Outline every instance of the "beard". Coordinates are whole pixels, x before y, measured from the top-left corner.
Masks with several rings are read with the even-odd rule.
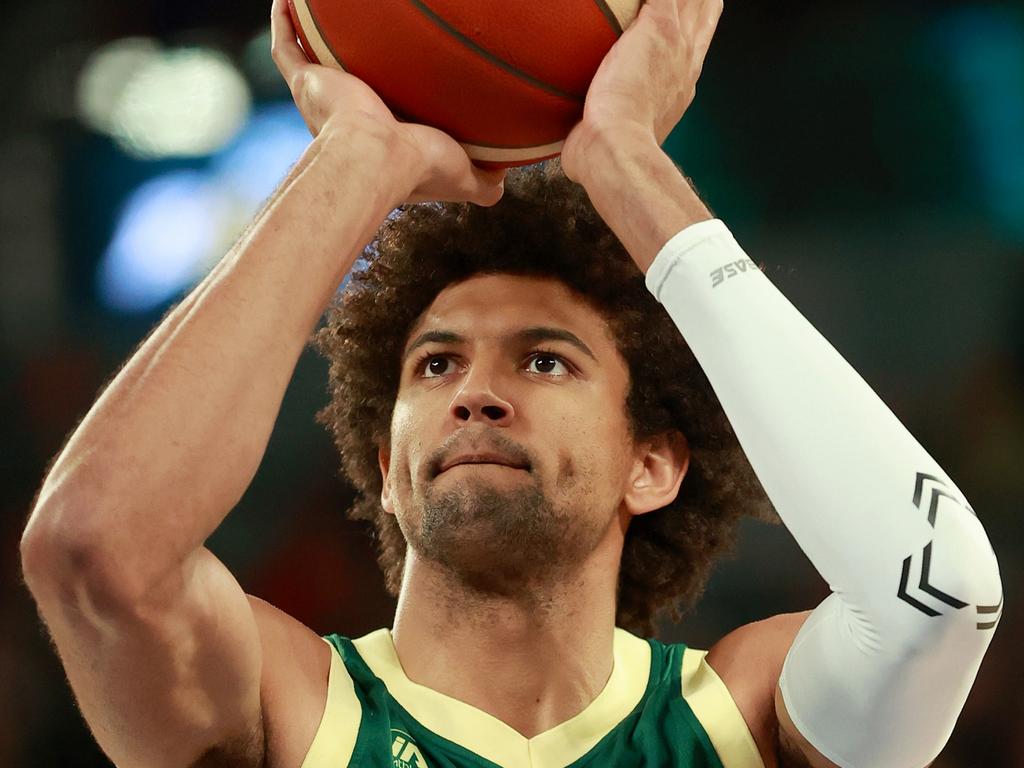
[[[466,479],[456,487],[427,493],[422,505],[419,520],[403,528],[410,546],[420,555],[441,565],[474,592],[509,597],[536,595],[539,588],[549,587],[569,578],[595,548],[614,518],[611,513],[599,521],[590,509],[558,506],[545,494],[537,479],[531,475],[531,482],[499,488],[478,477]],[[585,498],[578,492],[567,494],[585,507]],[[570,471],[568,477],[578,481],[579,477]],[[587,486],[570,480],[572,486]],[[565,473],[560,473],[560,481],[566,481]]]

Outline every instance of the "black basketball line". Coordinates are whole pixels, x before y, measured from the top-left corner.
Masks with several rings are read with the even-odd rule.
[[[565,92],[528,74],[506,62],[477,44],[448,23],[431,9],[421,0],[410,0],[411,4],[420,11],[431,21],[445,32],[455,38],[461,43],[490,62],[531,85],[548,93],[569,101],[583,103],[585,97]]]
[[[618,19],[605,0],[594,0],[594,3],[605,17],[615,32],[618,37],[624,32]]]
[[[325,35],[322,27],[310,2],[306,2],[305,5],[307,10],[322,41],[335,59],[338,64],[343,70],[347,71],[348,69],[330,41],[327,35]],[[313,50],[308,53],[316,54]],[[312,47],[312,42],[309,43]],[[324,64],[324,62],[319,63]]]

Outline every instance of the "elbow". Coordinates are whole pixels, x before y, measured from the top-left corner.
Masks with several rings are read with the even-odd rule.
[[[860,617],[861,633],[870,641],[864,644],[875,650],[883,647],[890,656],[906,659],[929,654],[936,646],[948,643],[956,645],[965,659],[984,654],[1001,616],[1003,599],[1002,584],[997,557],[979,520],[973,516],[965,515],[959,519],[940,519],[932,537],[917,545],[904,562],[898,588],[877,592],[867,611],[853,612]]]
[[[60,514],[52,509],[38,506],[33,510],[20,541],[20,560],[23,580],[37,603],[56,592],[60,583],[65,583],[76,569],[73,564],[80,557],[74,554],[78,548],[68,530],[59,523]]]
[[[979,624],[978,629],[993,629],[1002,609],[1003,587],[996,553],[979,519],[972,516],[961,520],[961,524],[945,538],[953,540],[944,543],[949,549],[953,558],[953,565],[950,569],[950,586],[963,596],[963,601],[969,604],[962,610],[970,612],[970,621]]]
[[[135,591],[118,557],[109,551],[108,544],[102,539],[66,522],[76,518],[68,509],[36,508],[20,539],[20,562],[24,583],[42,611],[52,605],[82,605],[88,601],[91,611],[101,615],[133,604]]]
[[[932,626],[933,642],[941,642],[943,637],[959,644],[967,656],[973,647],[979,656],[985,652],[1001,616],[1003,604],[1003,588],[997,557],[980,521],[975,516],[964,517],[956,524],[937,528],[935,538],[929,546],[932,550],[930,563],[922,558],[920,578],[915,580],[917,588],[914,592],[925,606],[935,611],[937,615],[924,620]]]

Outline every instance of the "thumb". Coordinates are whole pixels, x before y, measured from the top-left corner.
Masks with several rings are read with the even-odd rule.
[[[494,169],[487,169],[478,167],[474,164],[472,168],[475,190],[471,200],[476,204],[487,207],[492,206],[501,200],[504,193],[504,185],[508,170],[504,168]]]

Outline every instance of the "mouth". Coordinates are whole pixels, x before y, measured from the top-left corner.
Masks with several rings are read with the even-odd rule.
[[[435,477],[457,467],[503,467],[507,469],[521,469],[529,472],[529,462],[524,455],[520,455],[511,451],[503,451],[496,449],[486,449],[486,447],[470,447],[461,451],[453,451],[445,460],[437,462],[433,476]]]
[[[525,467],[514,466],[497,462],[477,461],[470,462],[465,462],[452,465],[441,471],[442,473],[452,469],[464,467],[501,467],[501,468],[525,471]]]

